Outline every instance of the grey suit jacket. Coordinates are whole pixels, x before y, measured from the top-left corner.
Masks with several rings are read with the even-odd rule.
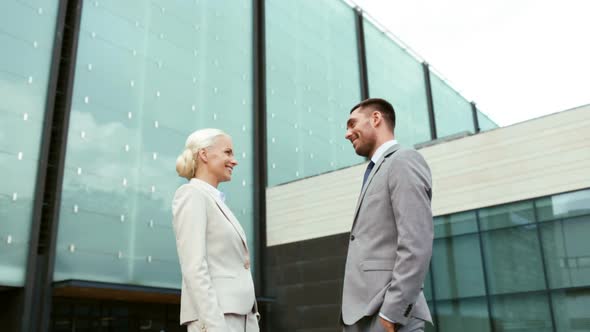
[[[357,205],[350,238],[344,277],[342,307],[342,321],[347,325],[352,325],[365,316],[370,316],[380,313],[397,323],[405,325],[412,316],[430,322],[431,316],[422,291],[432,252],[433,234],[433,222],[431,208],[432,185],[430,170],[424,159],[417,151],[394,145],[377,161],[362,190]]]
[[[198,320],[202,330],[212,332],[228,332],[223,314],[230,313],[245,315],[254,309],[257,313],[253,280],[251,274],[246,236],[239,222],[224,202],[210,193],[200,180],[192,179],[189,183],[181,186],[176,192],[172,203],[173,225],[182,275],[180,324],[185,324]]]

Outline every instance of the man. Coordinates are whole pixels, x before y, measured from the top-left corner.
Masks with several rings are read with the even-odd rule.
[[[425,322],[431,322],[431,317],[422,291],[432,252],[433,226],[431,207],[431,176],[429,168],[424,159],[417,151],[400,147],[394,138],[395,112],[391,104],[382,99],[367,99],[352,108],[347,125],[346,139],[350,140],[357,154],[371,159],[365,173],[362,189],[357,205],[351,231],[344,278],[341,317],[345,332],[369,332],[378,331],[397,332],[424,331]]]

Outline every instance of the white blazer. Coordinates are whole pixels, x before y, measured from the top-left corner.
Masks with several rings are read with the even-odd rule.
[[[244,315],[256,309],[254,286],[250,268],[249,252],[244,231],[236,218],[222,200],[209,191],[206,183],[198,179],[192,179],[189,183],[181,186],[176,192],[172,203],[173,223],[182,276],[180,324],[185,324],[198,320],[202,329],[212,332],[228,332],[224,317],[225,312]]]

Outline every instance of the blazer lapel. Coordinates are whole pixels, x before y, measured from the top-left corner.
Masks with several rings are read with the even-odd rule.
[[[246,236],[244,231],[236,217],[232,213],[224,202],[218,197],[202,186],[202,185],[195,181],[194,183],[207,194],[213,198],[217,206],[222,213],[230,223],[233,227],[240,237],[246,250],[248,251]]]
[[[369,187],[373,179],[375,174],[378,172],[384,161],[387,158],[400,148],[400,144],[395,144],[387,150],[385,152],[376,163],[369,175],[366,182],[361,191],[355,210],[353,222],[353,229],[356,222],[362,201],[364,197],[368,187]]]

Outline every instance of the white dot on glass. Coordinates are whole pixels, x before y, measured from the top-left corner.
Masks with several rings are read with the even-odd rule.
[[[294,125],[295,130],[296,129],[298,128],[298,124],[296,122]]]
[[[134,48],[132,51],[132,55],[135,56],[137,55],[137,52]]]
[[[162,14],[163,13],[165,13],[165,9],[163,6],[161,9]]]
[[[162,32],[159,36],[160,39],[164,39],[165,36]]]
[[[299,177],[299,171],[296,171],[295,174],[296,177]]]
[[[152,156],[153,160],[157,160],[158,154],[155,152],[154,151]]]
[[[162,68],[163,64],[163,62],[162,61],[158,61],[157,64],[158,68]]]
[[[139,27],[140,25],[139,21],[136,21],[135,24],[136,27]]]
[[[129,84],[130,84],[131,87],[134,87],[135,85],[135,84],[134,80],[131,80]]]
[[[14,192],[12,195],[12,199],[13,201],[17,201],[18,199],[18,193]]]
[[[330,164],[333,168],[335,166],[335,162],[332,161]]]
[[[311,130],[310,129],[308,133],[310,136],[313,135],[313,131]]]
[[[77,175],[81,175],[82,174],[82,170],[79,166],[77,169]]]
[[[271,118],[275,118],[275,113],[271,113]]]
[[[78,205],[74,205],[73,210],[74,213],[78,213],[79,210]]]
[[[120,216],[120,221],[123,222],[125,221],[125,216],[126,215],[122,214]]]
[[[12,236],[10,235],[8,235],[6,241],[7,244],[11,244],[13,240]]]
[[[295,152],[299,152],[299,148],[297,146],[295,149]]]
[[[26,121],[27,121],[29,117],[28,113],[24,113],[23,116],[23,120]]]
[[[274,163],[273,162],[271,166],[274,170],[276,168],[276,164]]]
[[[88,104],[89,102],[89,98],[90,97],[86,96],[84,98],[84,103]]]
[[[198,56],[198,52],[195,48],[195,50],[193,50],[193,54],[195,57]]]
[[[297,100],[293,100],[293,104],[296,105],[297,105]]]
[[[93,65],[92,64],[88,64],[87,67],[89,71],[92,71],[93,67]]]
[[[216,35],[215,38],[216,41],[220,41],[218,40],[220,39],[218,35]]]
[[[125,188],[127,185],[127,179],[125,178],[123,178],[122,184]]]
[[[213,120],[217,120],[217,115],[215,112],[213,115]]]
[[[33,82],[33,77],[31,76],[29,76],[27,80],[28,85],[29,84],[32,84]]]
[[[244,98],[242,101],[242,105],[246,105],[246,101]]]
[[[245,132],[246,132],[246,125],[242,125],[242,131]]]
[[[132,115],[133,117],[132,113],[133,112],[128,112],[128,119],[132,119]]]
[[[23,158],[23,152],[18,152],[17,158],[18,160],[22,160]]]
[[[37,12],[38,12],[39,15],[42,15],[43,13],[43,8],[38,8]]]
[[[151,220],[149,222],[149,227],[152,228],[154,227],[154,222],[155,221]]]
[[[244,73],[242,76],[243,81],[246,81],[247,77],[246,73],[245,75]]]
[[[158,121],[154,121],[154,126],[155,128],[159,128],[159,122]]]
[[[214,93],[217,93],[218,92],[218,88],[216,87],[214,87]]]
[[[193,84],[197,82],[197,78],[193,76],[192,79]]]
[[[94,2],[95,7],[98,7],[99,6],[99,2],[97,1]]]
[[[245,159],[246,157],[246,152],[242,152],[242,158]]]
[[[158,97],[162,96],[161,95],[160,91],[156,91],[156,96]]]
[[[314,159],[314,154],[312,154],[314,153],[310,154],[310,159]]]
[[[275,90],[273,89],[271,89],[271,95],[274,95],[275,94]]]
[[[156,189],[156,188],[153,184],[151,187],[151,192],[154,193],[155,193]]]
[[[312,108],[310,107],[308,107],[308,113],[311,113],[312,112]]]
[[[126,143],[125,147],[124,147],[126,152],[129,152],[130,148],[131,147],[127,144]]]
[[[118,251],[117,257],[118,259],[122,259],[123,258],[123,254],[122,251]]]
[[[244,179],[242,182],[242,186],[245,187],[246,186],[246,182]]]
[[[95,32],[91,32],[91,36],[92,38],[96,38],[96,33]]]
[[[152,261],[152,256],[147,256],[146,260],[147,260],[148,263],[151,263]]]
[[[70,244],[68,247],[68,250],[73,253],[73,251],[74,253],[76,248],[74,244]]]
[[[271,139],[272,144],[273,143],[277,142],[276,141],[274,137],[272,138]]]
[[[199,30],[199,26],[197,25],[193,25],[193,26],[195,30]]]
[[[36,41],[33,42],[33,47],[36,48],[38,47],[38,42]]]
[[[191,107],[192,111],[196,111],[196,106],[193,104]]]
[[[80,135],[82,139],[85,139],[86,135],[85,131],[82,131]]]

